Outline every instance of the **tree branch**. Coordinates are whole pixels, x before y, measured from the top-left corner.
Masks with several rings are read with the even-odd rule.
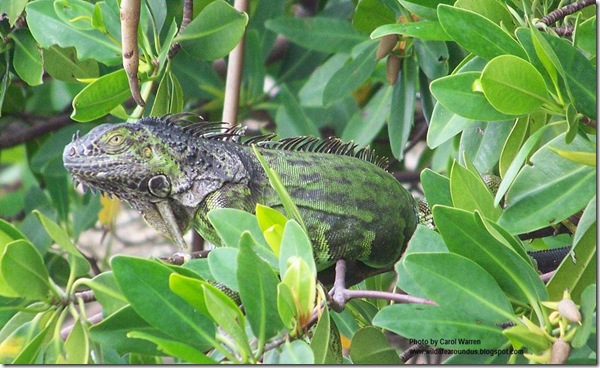
[[[37,138],[46,134],[57,130],[73,122],[68,114],[53,117],[47,120],[28,128],[16,130],[12,133],[0,136],[0,149],[10,148]]]
[[[583,0],[573,3],[569,4],[561,8],[555,10],[540,19],[539,18],[539,22],[549,26],[564,18],[569,15],[574,13],[588,6],[595,4],[595,0]]]

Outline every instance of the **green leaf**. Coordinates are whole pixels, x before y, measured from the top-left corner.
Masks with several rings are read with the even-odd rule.
[[[421,21],[417,22],[411,22],[403,23],[387,24],[380,26],[369,35],[373,39],[385,36],[391,34],[397,34],[412,37],[416,39],[438,41],[449,41],[453,40],[444,30],[440,23],[436,21]]]
[[[286,285],[291,293],[293,302],[296,307],[296,312],[295,319],[303,324],[310,318],[315,305],[316,291],[316,275],[312,273],[306,261],[298,256],[292,256],[288,259],[287,268],[282,278],[282,284]]]
[[[500,217],[502,210],[494,206],[493,197],[481,178],[477,176],[462,166],[455,162],[452,167],[450,177],[450,188],[454,207],[468,211],[479,211],[485,217],[495,221]]]
[[[89,287],[94,292],[94,296],[98,302],[102,305],[103,312],[108,315],[112,314],[123,307],[128,304],[126,299],[121,293],[112,271],[108,271],[99,274],[90,280],[83,279],[77,282]]]
[[[235,291],[239,291],[239,284],[236,276],[237,270],[238,249],[226,247],[213,249],[208,256],[208,261],[211,272],[215,279],[229,288]]]
[[[179,42],[183,50],[195,57],[202,60],[215,60],[225,56],[238,44],[243,34],[248,21],[247,14],[239,12],[225,1],[221,0],[216,0],[207,5],[189,25],[174,40],[174,42]]]
[[[569,160],[573,162],[593,167],[596,167],[596,157],[597,157],[595,152],[580,152],[564,150],[560,149],[550,146],[547,147],[553,151],[560,156]]]
[[[163,75],[163,77],[160,82],[152,108],[150,115],[153,116],[161,116],[168,113],[178,113],[183,111],[183,91],[176,77],[170,70]]]
[[[490,60],[498,56],[507,54],[516,56],[526,60],[527,56],[524,50],[507,32],[490,20],[474,12],[446,5],[440,5],[437,10],[439,20],[443,28],[450,37],[461,46],[473,53],[486,59]]]
[[[427,202],[431,208],[437,204],[448,206],[452,206],[452,200],[450,186],[450,179],[430,169],[425,169],[421,172],[420,177]]]
[[[265,23],[266,28],[276,33],[280,34],[291,41],[305,48],[328,53],[347,52],[359,43],[366,40],[366,36],[354,30],[348,21],[341,19],[320,17],[318,16],[301,18],[289,17],[281,17],[269,20]]]
[[[517,325],[507,328],[503,332],[510,340],[515,349],[521,349],[525,346],[531,352],[540,354],[551,347],[549,340],[543,336],[531,330],[520,321]]]
[[[549,102],[547,94],[548,94],[546,85],[541,75],[533,65],[526,61],[518,57],[510,55],[503,55],[495,58],[489,62],[483,71],[480,80],[483,91],[490,104],[499,111],[506,114],[521,115],[529,114],[537,109],[544,103]]]
[[[13,66],[18,76],[30,86],[35,86],[43,83],[42,78],[43,73],[42,56],[40,51],[37,47],[36,42],[32,36],[28,31],[21,29],[9,34],[9,37],[14,41],[15,47],[13,63]]]
[[[391,104],[391,99],[393,92],[393,86],[381,87],[377,92],[369,101],[364,108],[356,113],[348,123],[342,133],[341,138],[344,141],[353,141],[360,146],[364,146],[372,142],[384,125],[389,115]]]
[[[64,48],[64,49],[57,46],[53,46],[43,50],[44,69],[55,79],[67,82],[77,82],[77,79],[90,78],[97,78],[99,74],[99,69],[98,64],[95,60],[89,59],[80,61],[77,57],[76,49],[73,47]]]
[[[319,133],[313,121],[309,118],[304,109],[299,103],[295,96],[291,92],[285,84],[282,85],[278,95],[281,100],[281,104],[276,113],[276,118],[278,122],[277,129],[278,136],[289,137],[305,135],[319,136]]]
[[[287,218],[292,218],[300,225],[302,229],[307,229],[296,206],[287,191],[278,173],[270,167],[259,151],[256,145],[253,145],[252,148],[264,171],[269,179],[270,184],[277,194],[286,212]]]
[[[354,364],[366,365],[373,364],[392,364],[396,365],[402,363],[397,352],[392,347],[387,337],[379,329],[369,326],[357,331],[352,338],[351,345],[350,356]]]
[[[267,242],[277,257],[279,256],[281,243],[283,232],[287,218],[277,210],[258,204],[256,206],[256,217],[259,225]]]
[[[10,363],[16,365],[32,365],[39,361],[39,356],[45,346],[46,341],[48,332],[56,328],[56,324],[54,320],[43,328],[20,352],[18,356]],[[0,356],[2,355],[0,352]]]
[[[279,281],[276,274],[270,266],[258,256],[252,248],[254,244],[253,240],[249,233],[243,233],[239,246],[237,276],[238,281],[244,281],[239,283],[239,292],[241,301],[244,306],[249,323],[255,336],[261,341],[268,339],[276,335],[283,327],[277,311],[277,285]]]
[[[325,88],[334,74],[343,67],[348,58],[348,54],[342,53],[338,53],[333,55],[322,64],[317,67],[299,91],[298,95],[301,105],[308,107],[320,107],[324,105],[323,100],[323,95]]]
[[[250,233],[256,245],[255,249],[261,258],[268,262],[272,267],[277,267],[278,263],[278,259],[265,241],[256,218],[253,214],[238,209],[222,208],[209,211],[208,218],[219,236],[219,243],[224,246],[231,247],[238,247],[242,235],[246,230]]]
[[[199,313],[188,303],[172,291],[169,285],[169,276],[174,272],[166,266],[154,261],[118,255],[111,259],[111,265],[116,279],[121,290],[131,304],[134,310],[145,320],[153,326],[172,337],[185,342],[193,342],[194,346],[205,348],[214,344],[215,327],[211,321],[203,315]]]
[[[511,121],[503,121],[501,122],[475,122],[464,129],[460,138],[459,152],[462,152],[459,162],[464,163],[463,157],[466,156],[472,158],[474,166],[479,173],[494,173],[496,169],[503,145],[510,133],[511,125]]]
[[[315,264],[312,245],[310,240],[300,225],[295,220],[288,220],[285,226],[281,246],[279,260],[279,267],[280,275],[284,275],[287,268],[287,262],[290,257],[297,256],[303,259],[314,277],[316,277],[317,270]]]
[[[434,80],[430,85],[431,91],[437,100],[447,109],[456,114],[469,119],[488,121],[498,121],[512,118],[514,116],[501,113],[492,106],[484,94],[479,91],[474,90],[473,86],[481,76],[481,72],[462,72],[464,73],[455,74]]]
[[[26,241],[25,236],[13,225],[9,223],[2,219],[0,219],[0,265],[1,263],[1,257],[4,253],[7,246],[15,240],[21,240]],[[0,271],[0,295],[7,297],[19,297],[20,293],[14,290],[9,286],[2,273]]]
[[[314,364],[314,356],[312,351],[307,343],[301,340],[295,340],[291,342],[287,341],[281,346],[280,363],[283,364],[290,364],[303,365]]]
[[[8,243],[2,255],[0,262],[0,271],[9,288],[13,290],[22,297],[29,300],[46,300],[50,297],[49,292],[54,291],[50,282],[50,278],[46,267],[41,256],[34,246],[26,240],[20,239]]]
[[[58,364],[87,364],[90,360],[90,349],[87,331],[82,325],[81,321],[77,320],[72,329],[64,344],[64,353],[59,355],[56,362]]]
[[[128,334],[134,331],[139,331],[149,333],[158,337],[167,338],[169,337],[149,324],[136,313],[130,305],[126,305],[119,310],[103,319],[102,321],[90,327],[89,332],[90,339],[94,342],[100,344],[104,347],[114,349],[121,354],[126,353],[138,353],[148,355],[160,355],[160,353],[152,343],[141,339],[134,338]]]
[[[596,31],[597,27],[596,22],[596,15],[579,24],[576,30],[574,37],[574,45],[579,48],[585,51],[593,56],[596,55]]]
[[[299,314],[299,310],[290,287],[286,284],[281,282],[277,286],[277,310],[280,318],[284,325],[288,330],[291,334],[295,334],[295,330],[297,326],[297,318],[296,318]]]
[[[181,359],[187,363],[196,364],[218,364],[218,362],[208,357],[201,351],[194,347],[187,344],[169,339],[167,339],[151,334],[140,331],[133,331],[127,334],[130,337],[138,339],[146,340],[157,345],[157,349],[171,356]]]
[[[393,88],[388,125],[388,132],[392,153],[396,159],[402,160],[405,146],[414,123],[414,111],[416,100],[416,95],[418,67],[414,57],[404,58],[402,73]]]
[[[120,104],[127,100],[130,96],[130,92],[126,74],[124,69],[120,69],[112,73],[106,74],[95,80],[78,93],[73,100],[73,106],[74,110],[71,115],[71,119],[81,122],[88,122],[104,116]]]
[[[581,295],[580,306],[580,310],[583,319],[582,324],[575,334],[571,343],[572,347],[577,349],[583,347],[587,342],[592,330],[595,325],[595,317],[597,294],[597,284],[589,284],[583,291]]]
[[[495,1],[464,0],[457,0],[454,5],[456,7],[469,10],[481,15],[498,25],[506,28],[509,32],[513,32],[515,28],[515,20],[507,9],[506,5]]]
[[[461,132],[461,131],[474,122],[473,120],[458,115],[445,108],[439,101],[434,107],[427,135],[427,146],[432,149],[438,147]]]
[[[396,21],[396,17],[393,11],[382,2],[378,0],[360,0],[356,6],[354,15],[352,19],[352,26],[360,32],[371,32],[377,27],[383,24],[392,23]]]
[[[354,49],[362,48],[361,52],[343,65],[342,67],[334,73],[325,88],[323,94],[323,105],[330,106],[333,102],[350,94],[367,80],[372,74],[375,69],[377,62],[375,55],[377,48],[377,44],[371,41],[367,41],[359,45]]]
[[[332,337],[331,338],[330,331],[330,323],[331,323],[329,315],[328,308],[323,308],[322,313],[317,323],[314,331],[313,336],[310,342],[310,346],[313,352],[315,359],[315,364],[326,364],[326,360]]]
[[[454,253],[462,255],[474,261],[490,273],[505,292],[512,297],[522,302],[534,305],[540,300],[545,300],[547,296],[545,288],[534,269],[513,249],[497,239],[488,231],[480,220],[478,222],[478,215],[458,209],[441,206],[434,206],[433,211],[435,223],[449,250]]]
[[[442,41],[429,41],[418,38],[414,40],[414,45],[420,69],[424,72],[428,79],[433,80],[440,78],[447,75],[449,70],[449,51],[446,43]],[[421,91],[429,89],[423,84],[421,86]]]
[[[82,29],[77,27],[73,22],[69,22],[59,17],[55,10],[54,0],[43,0],[28,3],[26,8],[28,25],[33,36],[42,48],[48,48],[57,45],[63,48],[75,47],[79,60],[93,59],[108,65],[115,65],[121,62],[121,51],[119,45],[110,40],[106,35],[95,29]],[[69,0],[70,5],[76,4],[79,5],[84,4],[88,6],[92,4],[81,1]],[[62,6],[58,2],[57,7]]]
[[[205,282],[202,287],[204,294],[208,311],[219,327],[230,337],[234,340],[239,350],[243,351],[246,356],[250,356],[252,353],[245,331],[245,319],[243,314],[235,303],[217,288]]]
[[[381,310],[373,319],[373,325],[381,327],[407,338],[422,340],[428,345],[432,346],[464,350],[471,349],[478,351],[483,348],[489,348],[496,349],[507,342],[507,338],[503,335],[500,327],[479,323],[476,317],[470,316],[456,309],[448,309],[426,305],[412,304],[394,304]]]
[[[586,152],[595,152],[595,146],[590,142],[578,136],[569,146],[564,143],[564,133],[544,146],[533,155],[531,159],[532,166],[527,166],[522,169],[507,194],[506,199],[507,206],[498,223],[512,233],[516,234],[533,231],[559,222],[583,208],[594,194],[596,190],[596,171],[594,167],[579,164],[561,157],[552,151],[549,147],[555,147],[559,149]]]
[[[80,275],[89,271],[89,263],[76,246],[74,245],[66,231],[60,227],[60,226],[38,210],[34,210],[33,213],[38,219],[48,234],[56,243],[61,248],[71,255],[76,257],[80,261],[77,265],[82,267],[76,275]]]
[[[13,28],[18,18],[21,14],[25,8],[25,7],[29,0],[0,0],[0,7],[5,14],[7,19],[8,17],[10,27]]]
[[[569,290],[572,298],[576,304],[580,302],[582,292],[589,285],[595,283],[595,277],[597,270],[597,242],[595,222],[578,240],[572,247],[571,254],[566,256],[563,260],[547,286],[549,296],[549,300],[561,300],[565,289]]]
[[[514,314],[509,300],[492,276],[476,263],[462,256],[452,253],[411,253],[403,259],[404,266],[413,279],[421,281],[421,287],[427,296],[443,308],[454,309],[472,317],[481,323],[492,327],[507,321],[517,322],[517,318]],[[474,284],[472,280],[478,280]]]
[[[169,286],[172,291],[192,306],[198,311],[208,317],[210,316],[204,295],[204,291],[202,287],[205,283],[205,281],[192,277],[186,276],[176,273],[172,273],[169,277]]]
[[[503,146],[499,161],[498,170],[501,177],[505,177],[509,166],[512,163],[525,140],[529,124],[529,116],[517,119],[513,123],[510,133]]]

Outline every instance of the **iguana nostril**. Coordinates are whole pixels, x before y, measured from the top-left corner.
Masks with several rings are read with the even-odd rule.
[[[74,147],[71,147],[68,153],[70,157],[71,156],[74,156],[76,153],[76,151]]]

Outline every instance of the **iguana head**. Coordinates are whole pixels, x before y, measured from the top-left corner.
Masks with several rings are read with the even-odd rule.
[[[105,124],[98,126],[82,137],[77,134],[73,137],[73,141],[65,147],[63,154],[64,165],[71,174],[75,182],[81,183],[84,189],[88,187],[130,201],[143,200],[153,202],[158,201],[169,196],[173,190],[173,185],[182,175],[175,153],[179,145],[185,143],[175,139],[168,144],[161,139],[145,124],[139,122],[119,124]]]

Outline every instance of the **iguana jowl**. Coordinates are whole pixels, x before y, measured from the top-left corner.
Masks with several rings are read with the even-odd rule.
[[[384,162],[376,157],[368,149],[354,150],[355,146],[335,139],[321,140],[309,137],[290,138],[275,142],[266,137],[239,142],[244,130],[238,127],[221,132],[222,123],[188,122],[185,115],[174,115],[161,118],[145,118],[133,123],[99,125],[82,138],[76,136],[63,152],[64,165],[75,181],[125,200],[140,212],[149,225],[184,247],[183,232],[192,225],[207,240],[219,245],[219,238],[207,218],[208,211],[215,208],[236,208],[253,213],[257,202],[284,211],[279,198],[271,186],[250,145],[256,143],[271,168],[277,172],[301,214],[313,245],[316,263],[319,269],[324,269],[340,259],[358,261],[372,268],[387,268],[398,260],[418,223],[417,203],[395,178],[382,168]]]

